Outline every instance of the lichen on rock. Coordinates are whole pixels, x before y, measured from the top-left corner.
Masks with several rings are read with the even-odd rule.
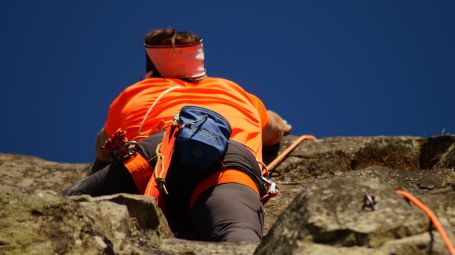
[[[137,195],[123,194],[93,198],[88,196],[64,197],[61,191],[81,179],[89,168],[89,164],[64,164],[21,155],[0,154],[0,254],[267,254],[448,254],[437,232],[430,230],[428,218],[420,211],[394,192],[399,187],[414,194],[436,213],[453,241],[455,234],[455,136],[424,137],[334,137],[302,142],[272,173],[281,193],[265,205],[265,239],[260,243],[245,243],[239,244],[198,242],[174,238],[161,211],[152,199]],[[295,136],[287,136],[280,145],[264,150],[265,161],[269,162],[295,140]],[[363,207],[365,194],[374,196],[377,203],[376,211]]]

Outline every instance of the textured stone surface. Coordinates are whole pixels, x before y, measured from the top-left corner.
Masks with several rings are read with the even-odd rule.
[[[85,174],[89,168],[89,164],[67,164],[47,161],[34,157],[9,154],[0,154],[0,184],[7,184],[29,190],[41,189],[43,190],[47,189],[59,192],[73,184],[77,180],[81,179]]]
[[[428,219],[416,207],[411,206],[388,186],[366,178],[352,177],[335,177],[328,179],[315,181],[303,186],[303,191],[297,195],[289,207],[281,214],[268,235],[258,249],[256,254],[319,254],[315,251],[310,252],[308,245],[313,244],[344,248],[360,248],[359,253],[370,250],[380,254],[428,254],[430,246],[434,254],[445,254],[445,248],[441,242],[430,242]],[[432,195],[431,200],[433,204],[442,204],[440,210],[434,210],[448,212],[438,214],[448,231],[455,233],[455,225],[449,223],[455,219],[453,213],[445,208],[455,208],[455,200],[448,201],[447,198],[453,198],[455,191],[451,191],[443,196]],[[378,205],[378,210],[363,209],[363,198],[365,194],[374,195]],[[309,246],[317,248],[321,246]]]
[[[0,254],[145,254],[144,252],[158,251],[162,238],[167,238],[172,236],[169,231],[165,220],[157,209],[152,201],[141,196],[123,195],[118,195],[93,199],[80,197],[74,199],[70,199],[50,190],[44,190],[28,191],[10,186],[0,184]],[[145,210],[157,218],[148,219],[143,222],[128,211],[131,210],[143,210],[135,214],[144,214]],[[123,203],[113,202],[119,200]]]
[[[210,243],[206,242],[190,241],[170,238],[163,241],[162,245],[160,247],[161,251],[171,254],[208,254],[231,255],[246,255],[253,254],[258,244],[259,243],[243,243],[239,244],[227,243]]]
[[[414,194],[436,212],[452,239],[455,234],[455,136],[442,136],[433,138],[410,137],[336,137],[303,142],[271,173],[280,188],[280,195],[265,204],[266,221],[264,233],[267,237],[260,243],[239,244],[198,242],[179,239],[173,237],[161,212],[152,201],[141,196],[123,194],[96,198],[85,196],[70,198],[61,195],[61,191],[82,178],[89,168],[89,164],[64,164],[42,160],[38,158],[18,155],[0,154],[0,254],[254,254],[448,254],[437,232],[430,232],[428,220],[419,210],[394,193],[395,188],[402,188]],[[281,144],[265,151],[265,161],[270,162],[278,152],[282,151],[297,138],[290,135]],[[362,210],[364,194],[374,195],[379,208],[375,211]]]
[[[366,177],[379,182],[390,185],[391,189],[403,188],[417,195],[455,190],[455,136],[441,136],[427,139],[416,137],[341,137],[320,139],[315,141],[305,141],[290,154],[272,173],[273,178],[279,186],[281,194],[279,199],[271,200],[266,207],[268,216],[266,220],[266,231],[268,231],[277,218],[284,210],[283,204],[289,205],[294,197],[304,189],[302,185],[318,179],[328,179],[338,176]],[[273,158],[274,154],[282,151],[292,143],[297,137],[285,137],[278,149],[267,151],[266,159]]]

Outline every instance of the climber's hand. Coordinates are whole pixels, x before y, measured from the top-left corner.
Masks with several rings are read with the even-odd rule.
[[[292,126],[290,125],[283,119],[277,114],[275,112],[268,110],[267,112],[269,116],[269,121],[263,133],[262,137],[264,146],[270,146],[280,142],[283,137],[284,136],[290,134],[291,130],[292,130]]]

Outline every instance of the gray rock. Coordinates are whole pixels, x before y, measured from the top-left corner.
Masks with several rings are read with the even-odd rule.
[[[207,242],[191,241],[171,238],[163,241],[162,245],[160,247],[161,251],[167,252],[170,254],[209,254],[232,255],[248,255],[252,254],[258,245],[258,243],[244,243],[238,244],[223,242],[225,243],[209,243]]]
[[[94,198],[87,196],[65,198],[60,192],[82,178],[89,168],[89,164],[64,164],[21,155],[0,154],[0,254],[254,254],[359,254],[447,254],[439,235],[429,231],[428,218],[416,208],[394,193],[395,188],[402,188],[416,195],[436,213],[452,239],[455,233],[455,136],[441,136],[432,138],[410,137],[336,137],[302,142],[272,173],[273,179],[278,183],[280,194],[265,205],[265,239],[260,243],[244,243],[240,244],[196,242],[174,238],[161,211],[157,208],[152,200],[141,196],[123,194]],[[280,145],[265,150],[265,163],[269,162],[297,138],[289,135]],[[376,211],[362,210],[364,193],[374,195],[379,205]]]
[[[346,248],[354,247],[353,251],[362,253],[368,250],[381,254],[428,254],[430,247],[434,254],[445,254],[445,248],[441,242],[430,242],[428,219],[416,207],[411,206],[390,187],[370,180],[366,178],[352,177],[335,177],[329,179],[316,181],[303,186],[303,191],[294,199],[289,207],[280,215],[267,236],[258,248],[255,254],[319,254],[318,251],[311,251],[310,247],[324,251],[320,245],[329,246],[335,253],[335,248],[340,247],[340,252],[345,251],[349,252]],[[378,204],[377,210],[362,209],[364,202],[363,198],[365,194],[373,195]],[[453,221],[453,215],[440,215],[446,228],[453,231],[454,225],[450,225],[445,217],[450,216]],[[452,190],[448,196],[453,197],[455,194]],[[431,199],[436,202],[436,195]],[[451,206],[455,206],[455,202],[451,202]]]
[[[8,154],[0,154],[0,183],[14,186],[33,191],[33,190],[40,189],[44,190],[46,189],[60,192],[65,188],[70,186],[83,177],[89,168],[89,164],[69,164],[46,161],[36,157]]]
[[[153,251],[160,252],[158,248],[161,242],[161,237],[170,237],[166,221],[152,201],[141,196],[119,195],[89,199],[79,198],[78,202],[50,190],[42,190],[30,191],[2,184],[0,190],[0,254],[148,254]],[[150,221],[133,217],[145,213],[145,209],[152,215],[158,215],[161,217]],[[128,205],[136,205],[133,209],[144,210],[130,215]],[[114,202],[121,199],[122,203]]]
[[[272,173],[273,179],[277,182],[281,194],[277,199],[273,199],[266,205],[266,214],[265,233],[269,230],[276,219],[291,202],[294,197],[302,191],[302,185],[323,178],[332,178],[336,176],[353,176],[366,177],[391,186],[393,188],[403,188],[415,194],[422,194],[455,190],[455,166],[451,163],[455,158],[455,136],[443,136],[425,139],[418,137],[340,137],[320,139],[315,141],[305,141],[292,152]],[[297,137],[290,136],[285,138],[277,149],[265,151],[265,162],[271,161],[277,153],[283,152]]]

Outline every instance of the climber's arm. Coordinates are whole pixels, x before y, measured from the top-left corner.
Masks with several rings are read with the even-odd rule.
[[[292,126],[288,124],[286,120],[282,119],[278,114],[272,111],[268,110],[267,113],[269,117],[268,123],[263,131],[262,139],[263,141],[263,145],[266,146],[271,146],[280,142],[283,137],[284,136],[290,134],[292,127]]]
[[[107,151],[101,148],[102,144],[103,146],[104,144],[108,138],[108,137],[105,131],[104,132],[104,128],[102,128],[98,133],[96,139],[96,158],[99,160],[104,161],[108,161],[108,155]]]

